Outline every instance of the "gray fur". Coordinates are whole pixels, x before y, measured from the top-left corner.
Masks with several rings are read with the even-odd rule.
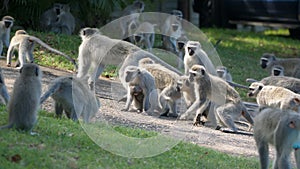
[[[10,16],[4,16],[0,22],[0,57],[2,57],[3,47],[4,44],[7,47],[9,47],[10,41],[10,32],[12,27],[14,23],[14,18],[13,18]]]
[[[272,67],[275,66],[281,66],[284,70],[284,75],[287,76],[298,78],[300,78],[300,58],[289,58],[281,59],[277,58],[274,54],[268,53],[264,53],[260,60],[260,64],[263,69],[266,69],[272,76]]]
[[[254,137],[258,150],[260,161],[260,167],[263,169],[269,169],[269,144],[273,145],[276,151],[275,155],[276,155],[273,165],[273,169],[291,169],[290,157],[290,153],[294,150],[294,155],[296,156],[296,160],[297,168],[300,168],[300,151],[293,148],[294,145],[299,146],[300,142],[299,136],[300,136],[300,114],[291,110],[284,110],[269,108],[264,108],[254,119]]]
[[[37,43],[43,47],[53,52],[62,56],[63,56],[74,64],[75,68],[77,68],[76,61],[67,55],[51,47],[42,41],[38,38],[27,34],[26,31],[22,30],[18,30],[15,35],[11,40],[11,42],[8,49],[7,56],[7,66],[11,66],[11,59],[13,55],[13,51],[16,50],[18,50],[19,54],[18,56],[20,64],[20,66],[21,68],[25,62],[26,64],[26,58],[31,63],[35,62],[34,61],[33,54],[34,47],[34,44]]]
[[[30,64],[25,64],[20,70],[20,76],[16,79],[11,97],[8,103],[7,109],[9,114],[9,121],[8,125],[0,127],[0,129],[9,128],[15,128],[19,130],[31,131],[36,123],[37,119],[37,114],[40,104],[40,100],[41,92],[42,88],[41,79],[42,74],[37,64],[28,63]]]
[[[193,65],[190,71],[189,78],[190,82],[194,83],[195,92],[196,98],[195,102],[193,103],[185,113],[180,116],[180,119],[185,119],[192,115],[197,109],[197,113],[194,119],[194,125],[197,121],[197,118],[199,114],[201,115],[206,109],[210,102],[214,103],[216,106],[215,115],[216,113],[217,123],[219,127],[224,126],[229,127],[233,132],[237,132],[237,129],[234,124],[234,121],[237,121],[242,114],[250,124],[253,124],[253,120],[249,113],[246,109],[242,102],[240,97],[237,91],[226,82],[220,78],[209,73],[206,70],[203,65]]]
[[[124,74],[126,66],[138,66],[139,60],[143,58],[148,57],[155,61],[157,63],[161,64],[167,68],[174,71],[179,74],[182,74],[178,70],[171,66],[166,63],[154,55],[146,51],[142,50],[138,47],[128,42],[120,40],[110,38],[101,34],[98,28],[85,28],[81,30],[80,35],[82,39],[82,42],[79,48],[79,55],[78,57],[79,65],[77,77],[82,78],[87,76],[89,77],[88,82],[90,86],[90,89],[94,90],[95,81],[100,75],[103,71],[106,65],[114,65],[119,66],[122,62],[122,64],[119,70],[119,78],[123,86],[127,89],[128,85],[125,81],[125,74]]]
[[[83,116],[84,122],[89,122],[91,117],[93,117],[98,110],[100,106],[99,100],[97,99],[95,95],[82,80],[75,77],[57,77],[48,88],[41,98],[41,105],[50,95],[54,99],[55,103],[55,111],[57,116],[60,117],[64,111],[69,119],[77,121],[80,116]]]
[[[155,104],[150,102],[151,97],[156,97],[157,99],[157,94],[154,96],[150,96],[154,94],[153,92],[157,92],[154,77],[145,69],[140,68],[135,66],[128,66],[125,70],[125,75],[126,73],[125,80],[127,84],[128,82],[127,99],[126,104],[124,109],[122,110],[124,111],[128,111],[131,104],[134,98],[131,92],[130,87],[133,86],[139,86],[142,90],[144,96],[143,103],[143,110],[149,114],[153,114],[154,109],[157,107],[157,100]]]
[[[213,75],[217,75],[216,70],[214,66],[206,53],[202,48],[200,43],[197,41],[188,41],[186,45],[185,46],[184,66],[185,68],[185,75],[188,75],[189,73],[189,69],[194,65],[203,65],[209,73]]]

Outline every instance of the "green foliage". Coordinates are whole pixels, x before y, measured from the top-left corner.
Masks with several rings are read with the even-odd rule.
[[[0,16],[9,15],[13,16],[16,20],[16,25],[24,27],[27,29],[32,28],[30,29],[38,30],[39,26],[39,19],[42,13],[46,10],[50,8],[54,3],[58,3],[69,4],[71,8],[71,12],[77,19],[78,28],[83,25],[90,26],[98,26],[103,25],[108,18],[111,11],[116,7],[124,6],[126,0],[84,0],[86,1],[78,0],[49,0],[45,1],[37,0],[9,0],[8,6],[8,10],[0,10]]]

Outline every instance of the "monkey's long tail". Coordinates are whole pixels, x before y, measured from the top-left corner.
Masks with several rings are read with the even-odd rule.
[[[48,90],[49,91],[47,91],[41,96],[40,100],[40,104],[41,104],[48,98],[53,94],[56,92],[57,92],[60,87],[61,83],[54,83],[56,84],[51,85]]]
[[[12,128],[13,126],[13,124],[7,124],[9,125],[2,126],[1,125],[0,130]]]
[[[47,49],[50,50],[50,51],[65,57],[67,59],[74,64],[76,70],[78,69],[78,65],[76,63],[75,59],[74,59],[67,55],[51,47],[38,38],[34,37],[35,36],[30,36],[30,38],[29,39],[36,42]]]

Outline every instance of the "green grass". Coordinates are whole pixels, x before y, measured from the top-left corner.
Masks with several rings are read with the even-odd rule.
[[[93,142],[85,133],[79,124],[67,119],[56,119],[53,114],[40,111],[38,122],[34,130],[40,135],[32,136],[27,133],[22,133],[12,130],[6,130],[0,131],[0,168],[12,168],[16,169],[21,168],[138,168],[196,168],[227,168],[257,168],[258,164],[256,159],[250,159],[232,156],[188,143],[181,142],[170,150],[157,156],[145,158],[129,158],[118,156],[104,150]],[[114,130],[130,137],[146,138],[157,135],[153,132],[137,129],[132,129],[119,126],[115,126]],[[2,106],[0,124],[6,124],[7,114]]]
[[[0,168],[8,169],[27,168],[209,168],[207,169],[216,168],[228,169],[237,168],[258,168],[258,159],[239,157],[229,155],[198,146],[190,143],[181,142],[169,151],[153,157],[143,158],[129,158],[118,156],[103,149],[93,142],[84,131],[79,124],[65,118],[60,119],[56,119],[53,113],[48,113],[41,110],[38,122],[34,129],[40,135],[36,136],[32,136],[27,133],[22,133],[12,130],[4,130],[0,131]],[[246,85],[245,79],[249,77],[260,79],[266,76],[267,72],[263,71],[259,66],[259,58],[265,52],[273,52],[279,57],[295,57],[299,55],[300,51],[300,41],[285,38],[286,30],[272,31],[268,31],[260,33],[246,32],[238,32],[233,30],[221,29],[203,29],[202,31],[207,35],[210,41],[214,44],[219,39],[223,39],[217,49],[223,65],[227,66],[233,76],[234,81]],[[28,32],[38,37],[53,47],[58,49],[76,59],[78,52],[78,47],[81,41],[78,35],[70,36],[58,35],[33,32]],[[73,70],[72,64],[64,58],[50,53],[43,48],[37,47],[35,50],[35,57],[38,63],[42,65],[64,69]],[[114,126],[114,130],[126,136],[144,138],[155,136],[157,133],[151,131],[147,131],[119,126]],[[0,125],[7,124],[7,113],[4,106],[0,108]],[[168,60],[168,54],[160,51],[154,51],[164,59]],[[109,67],[106,71],[107,74],[115,75],[114,67]],[[246,91],[240,89],[239,91],[243,98],[247,99],[245,95]]]

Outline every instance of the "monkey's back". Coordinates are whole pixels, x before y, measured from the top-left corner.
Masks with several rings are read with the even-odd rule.
[[[298,95],[291,91],[285,88],[277,86],[264,86],[257,96],[257,101],[259,105],[265,105],[280,108],[283,106],[288,106],[284,104],[287,104],[291,97],[296,97],[300,98]]]
[[[38,111],[41,93],[42,86],[39,77],[33,76],[28,77],[28,76],[24,77],[23,78],[22,75],[17,79],[16,79],[13,92],[8,104],[9,122],[15,126],[17,128],[23,130],[29,130],[33,127],[36,122],[37,111]]]

